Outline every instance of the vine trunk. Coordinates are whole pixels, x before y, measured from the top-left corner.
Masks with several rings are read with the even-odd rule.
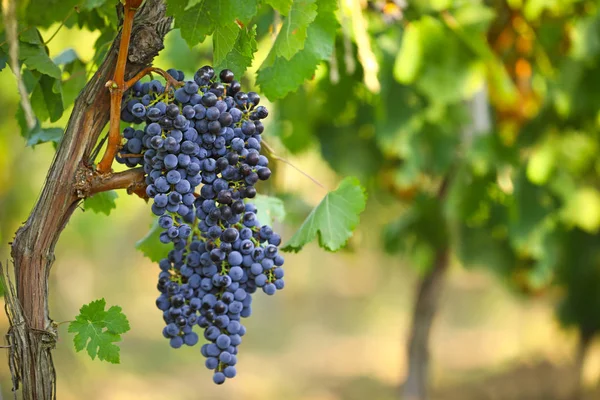
[[[41,194],[28,219],[17,231],[11,248],[16,284],[16,293],[7,290],[7,312],[11,325],[8,336],[11,347],[9,362],[13,379],[13,391],[21,384],[23,400],[47,400],[56,398],[56,381],[52,355],[57,339],[56,326],[49,316],[48,303],[48,277],[54,258],[54,249],[61,233],[82,198],[98,191],[93,182],[101,181],[105,187],[131,188],[136,182],[128,182],[121,178],[122,183],[110,185],[112,173],[98,177],[89,163],[89,159],[103,129],[109,120],[110,108],[110,93],[105,86],[106,82],[112,79],[119,51],[119,34],[99,69],[78,96],[66,129],[45,181]],[[171,27],[171,19],[165,15],[166,8],[162,0],[147,0],[137,13],[131,39],[126,76],[131,77],[150,65],[153,59],[163,47],[164,37]]]

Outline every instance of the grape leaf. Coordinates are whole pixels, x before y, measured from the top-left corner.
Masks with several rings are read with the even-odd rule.
[[[237,37],[237,39],[231,51],[220,60],[217,59],[216,50],[215,51],[215,69],[219,71],[226,68],[232,70],[239,79],[252,63],[254,55],[257,49],[256,34],[256,24],[250,29],[241,29]]]
[[[170,246],[164,244],[159,240],[161,229],[158,224],[158,219],[155,219],[148,234],[137,242],[135,247],[143,253],[147,257],[154,262],[158,262],[162,259],[167,257],[168,253],[170,250]]]
[[[257,5],[256,0],[222,0],[218,1],[210,0],[207,2],[208,14],[216,26],[226,25],[227,24],[233,22],[237,19],[246,24],[257,13]]]
[[[25,30],[19,34],[19,41],[35,45],[41,45],[42,43],[41,37],[39,32],[38,30],[33,28],[30,28]]]
[[[62,116],[64,109],[62,94],[62,88],[60,79],[55,79],[47,75],[40,75],[38,83],[34,88],[31,94],[31,105],[37,117],[42,121],[49,119],[52,123],[56,121]]]
[[[284,207],[284,203],[280,198],[271,196],[261,195],[257,195],[252,199],[252,203],[257,207],[257,218],[261,225],[268,225],[272,227],[274,220],[281,222],[285,219],[286,212]]]
[[[57,144],[59,143],[62,137],[63,133],[63,129],[55,127],[48,128],[44,128],[40,127],[39,120],[35,127],[28,133],[27,146],[33,146],[47,142],[51,142]]]
[[[191,48],[204,41],[206,37],[214,31],[215,27],[211,19],[207,18],[208,14],[207,1],[202,1],[195,5],[191,8],[186,10],[187,0],[169,0],[167,3],[167,13],[175,17],[175,28],[179,28],[182,36]]]
[[[112,209],[116,209],[116,205],[115,201],[118,195],[113,189],[109,191],[101,192],[89,197],[84,200],[84,210],[90,210],[96,213],[104,213],[105,215],[109,215]]]
[[[266,97],[272,100],[282,98],[288,93],[296,90],[304,81],[312,76],[321,61],[329,59],[334,47],[335,36],[338,24],[335,14],[337,2],[333,0],[323,0],[318,2],[318,13],[313,23],[308,27],[306,41],[302,50],[297,52],[289,61],[282,57],[277,57],[274,53],[270,53],[258,70],[256,82],[261,88]]]
[[[80,0],[46,0],[42,1],[30,1],[26,9],[23,13],[28,26],[35,26],[39,28],[47,28],[56,22],[62,22],[69,14],[80,2]]]
[[[44,47],[40,45],[34,45],[26,43],[20,43],[19,58],[24,61],[27,67],[32,70],[36,70],[43,74],[50,76],[56,79],[61,79],[61,73],[60,69],[50,58],[46,52]]]
[[[85,348],[92,359],[96,358],[116,364],[120,362],[120,348],[113,343],[121,340],[121,335],[131,329],[129,323],[120,306],[113,306],[105,311],[106,302],[105,299],[99,299],[81,307],[79,315],[69,324],[68,331],[71,333],[76,333],[73,340],[76,351],[79,352]]]
[[[234,21],[217,27],[213,35],[213,64],[216,65],[221,63],[229,53],[233,50],[236,40],[240,33],[240,28]]]
[[[86,83],[86,64],[81,60],[73,49],[67,49],[58,56],[53,59],[55,63],[62,66],[63,71],[70,75],[62,82],[63,100],[65,108],[72,104],[83,88]]]
[[[100,7],[107,1],[105,0],[85,0],[82,5],[82,8],[88,10],[94,9],[95,8]]]
[[[281,14],[285,16],[289,14],[287,13],[289,12],[293,2],[293,0],[265,0],[265,3],[269,5],[275,10],[279,12]]]
[[[347,242],[359,221],[359,215],[364,209],[366,205],[366,192],[355,177],[347,177],[340,184],[336,190],[329,192],[321,202],[313,209],[300,228],[286,244],[282,251],[298,251],[318,235],[319,246],[329,251],[337,251]]]
[[[317,14],[317,9],[316,0],[294,0],[291,9],[282,26],[272,47],[271,52],[275,52],[277,56],[283,57],[288,60],[299,51],[303,49],[307,36],[307,30],[309,25],[314,21]]]

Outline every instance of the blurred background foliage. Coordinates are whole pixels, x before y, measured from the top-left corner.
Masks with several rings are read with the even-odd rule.
[[[587,398],[599,398],[600,354],[593,341],[600,329],[600,98],[600,2],[589,0],[436,0],[378,1],[340,0],[338,14],[340,24],[334,53],[298,91],[267,104],[271,112],[265,134],[277,153],[332,188],[342,175],[356,175],[371,195],[361,223],[345,252],[330,255],[313,245],[287,257],[287,286],[277,299],[261,298],[249,322],[237,379],[215,388],[194,349],[172,351],[160,335],[162,321],[154,306],[156,266],[135,250],[135,243],[146,234],[151,223],[148,207],[121,192],[111,216],[77,211],[60,239],[51,276],[51,313],[57,321],[71,320],[81,305],[99,297],[122,306],[133,327],[122,343],[122,365],[106,365],[75,354],[65,328],[55,354],[61,399],[223,399],[237,396],[246,399],[399,399],[398,388],[407,375],[406,349],[415,287],[435,269],[436,252],[447,248],[451,263],[431,339],[431,398],[436,399],[568,399],[582,380]],[[19,136],[18,93],[8,67],[0,73],[0,249],[0,260],[9,260],[8,243],[36,200],[55,149],[51,143],[25,147],[36,142]],[[116,25],[109,8],[61,28],[48,46],[52,58],[71,48],[76,53],[62,66],[64,104],[70,104],[98,63],[113,34],[93,32],[92,24]],[[325,192],[286,164],[276,162],[273,181],[262,191],[285,200],[287,216],[277,227],[287,240]],[[177,30],[172,31],[155,65],[166,69],[174,66],[190,74],[211,60],[212,48],[208,42],[189,49]],[[273,24],[280,18],[264,6],[257,17],[258,53],[244,80],[244,87],[255,87],[254,74],[271,47]],[[0,358],[1,393],[9,398],[10,382],[5,353]],[[58,119],[38,114],[45,128],[66,126],[68,110]],[[41,29],[44,39],[53,35],[59,23]]]

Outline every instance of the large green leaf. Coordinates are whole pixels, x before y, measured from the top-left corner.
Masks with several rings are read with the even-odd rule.
[[[366,206],[366,193],[356,178],[348,177],[343,180],[335,191],[329,192],[321,202],[315,207],[295,234],[286,244],[282,250],[296,252],[317,237],[320,246],[329,251],[336,251],[345,245],[359,221],[359,216]]]
[[[87,352],[93,360],[98,356],[98,359],[112,363],[120,363],[120,348],[113,343],[120,341],[122,334],[130,330],[129,323],[120,306],[113,306],[105,311],[106,301],[103,299],[99,299],[81,307],[79,315],[69,325],[68,332],[75,333],[74,340],[75,349],[78,352],[86,348]]]
[[[272,47],[271,52],[275,52],[276,56],[283,57],[288,60],[295,54],[303,48],[306,39],[308,26],[314,21],[317,14],[317,9],[316,0],[294,0],[291,9],[282,26]]]
[[[291,8],[293,3],[293,0],[265,0],[265,3],[269,5],[275,10],[277,11],[284,16],[287,15]]]
[[[56,79],[61,79],[61,73],[60,69],[50,58],[46,52],[45,48],[41,45],[35,45],[27,43],[21,43],[19,50],[19,57],[30,70],[36,70],[43,74],[47,75]]]
[[[257,13],[257,0],[219,0],[221,1],[206,0],[208,13],[210,17],[214,22],[217,27],[221,25],[227,24],[237,20],[244,24],[248,23],[252,17]]]
[[[240,27],[235,22],[231,22],[220,26],[216,28],[213,34],[213,64],[216,65],[221,64],[230,52],[232,52],[237,39],[240,33]]]
[[[232,48],[228,53],[223,55],[219,60],[217,57],[216,47],[215,49],[214,64],[217,71],[224,69],[231,69],[237,77],[241,77],[246,70],[252,63],[257,48],[256,35],[256,26],[253,26],[251,29],[243,28],[239,31],[237,38]]]
[[[257,75],[257,83],[265,94],[271,100],[278,99],[297,89],[305,80],[311,78],[320,62],[329,59],[334,47],[334,41],[338,24],[335,14],[337,6],[337,1],[331,0],[323,0],[318,2],[318,12],[317,16],[307,29],[307,37],[303,49],[297,52],[290,60],[277,56],[271,52],[259,69]]]
[[[81,4],[81,0],[33,0],[28,2],[26,10],[23,14],[28,25],[46,29],[56,22],[62,22],[70,13],[75,14],[74,9]]]
[[[220,59],[232,49],[237,33],[233,35],[233,24],[238,21],[242,24],[247,24],[257,12],[257,5],[256,0],[222,0],[218,1],[208,0],[193,1],[183,0],[167,0],[167,13],[175,17],[175,27],[180,29],[181,35],[191,48],[204,41],[206,37],[214,32],[220,36],[216,41],[221,48],[217,50],[221,53],[214,58]]]
[[[175,18],[174,27],[180,29],[181,35],[190,47],[193,47],[205,40],[206,36],[211,35],[215,28],[212,20],[208,18],[208,10],[207,1],[202,1],[195,5],[189,9],[185,9],[189,0],[169,0],[167,3],[167,13]]]

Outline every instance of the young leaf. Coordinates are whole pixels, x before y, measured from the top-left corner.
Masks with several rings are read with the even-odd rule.
[[[303,49],[298,52],[289,60],[271,53],[259,68],[256,81],[269,100],[281,99],[290,92],[295,91],[304,81],[312,76],[320,62],[329,59],[334,47],[334,41],[338,24],[335,14],[337,4],[336,0],[323,0],[318,2],[318,13],[313,23],[308,27],[306,41]]]
[[[214,65],[217,71],[224,69],[231,69],[239,79],[252,63],[254,55],[257,49],[256,34],[256,24],[250,30],[245,28],[240,30],[235,43],[231,51],[219,60],[217,57],[217,52],[215,47]]]
[[[68,331],[71,333],[77,333],[74,337],[74,345],[77,353],[85,348],[92,359],[96,359],[96,355],[101,360],[116,364],[120,362],[120,348],[113,343],[121,340],[121,335],[130,329],[129,323],[120,306],[113,306],[105,311],[106,304],[105,299],[101,299],[82,306],[79,313],[74,321],[69,324]]]
[[[291,9],[282,26],[277,36],[271,52],[275,51],[275,54],[288,60],[295,54],[303,48],[307,37],[307,30],[309,25],[314,21],[317,14],[317,9],[316,0],[294,0]]]
[[[109,215],[112,209],[116,208],[115,200],[119,195],[113,190],[109,190],[111,191],[101,192],[89,197],[84,200],[84,209],[93,211],[96,213],[103,213]]]
[[[317,236],[321,247],[329,251],[336,251],[345,245],[359,221],[359,215],[364,210],[366,203],[366,192],[355,177],[347,177],[340,184],[336,190],[329,192],[321,202],[313,209],[300,228],[288,242],[282,250],[287,251],[298,251]]]
[[[171,247],[159,241],[161,231],[162,231],[158,224],[158,219],[155,219],[148,234],[137,242],[135,247],[153,262],[159,262],[161,259],[166,258]]]
[[[283,221],[286,214],[283,201],[280,198],[258,194],[252,199],[252,203],[257,207],[257,218],[261,225],[267,225],[272,226],[274,220]]]

